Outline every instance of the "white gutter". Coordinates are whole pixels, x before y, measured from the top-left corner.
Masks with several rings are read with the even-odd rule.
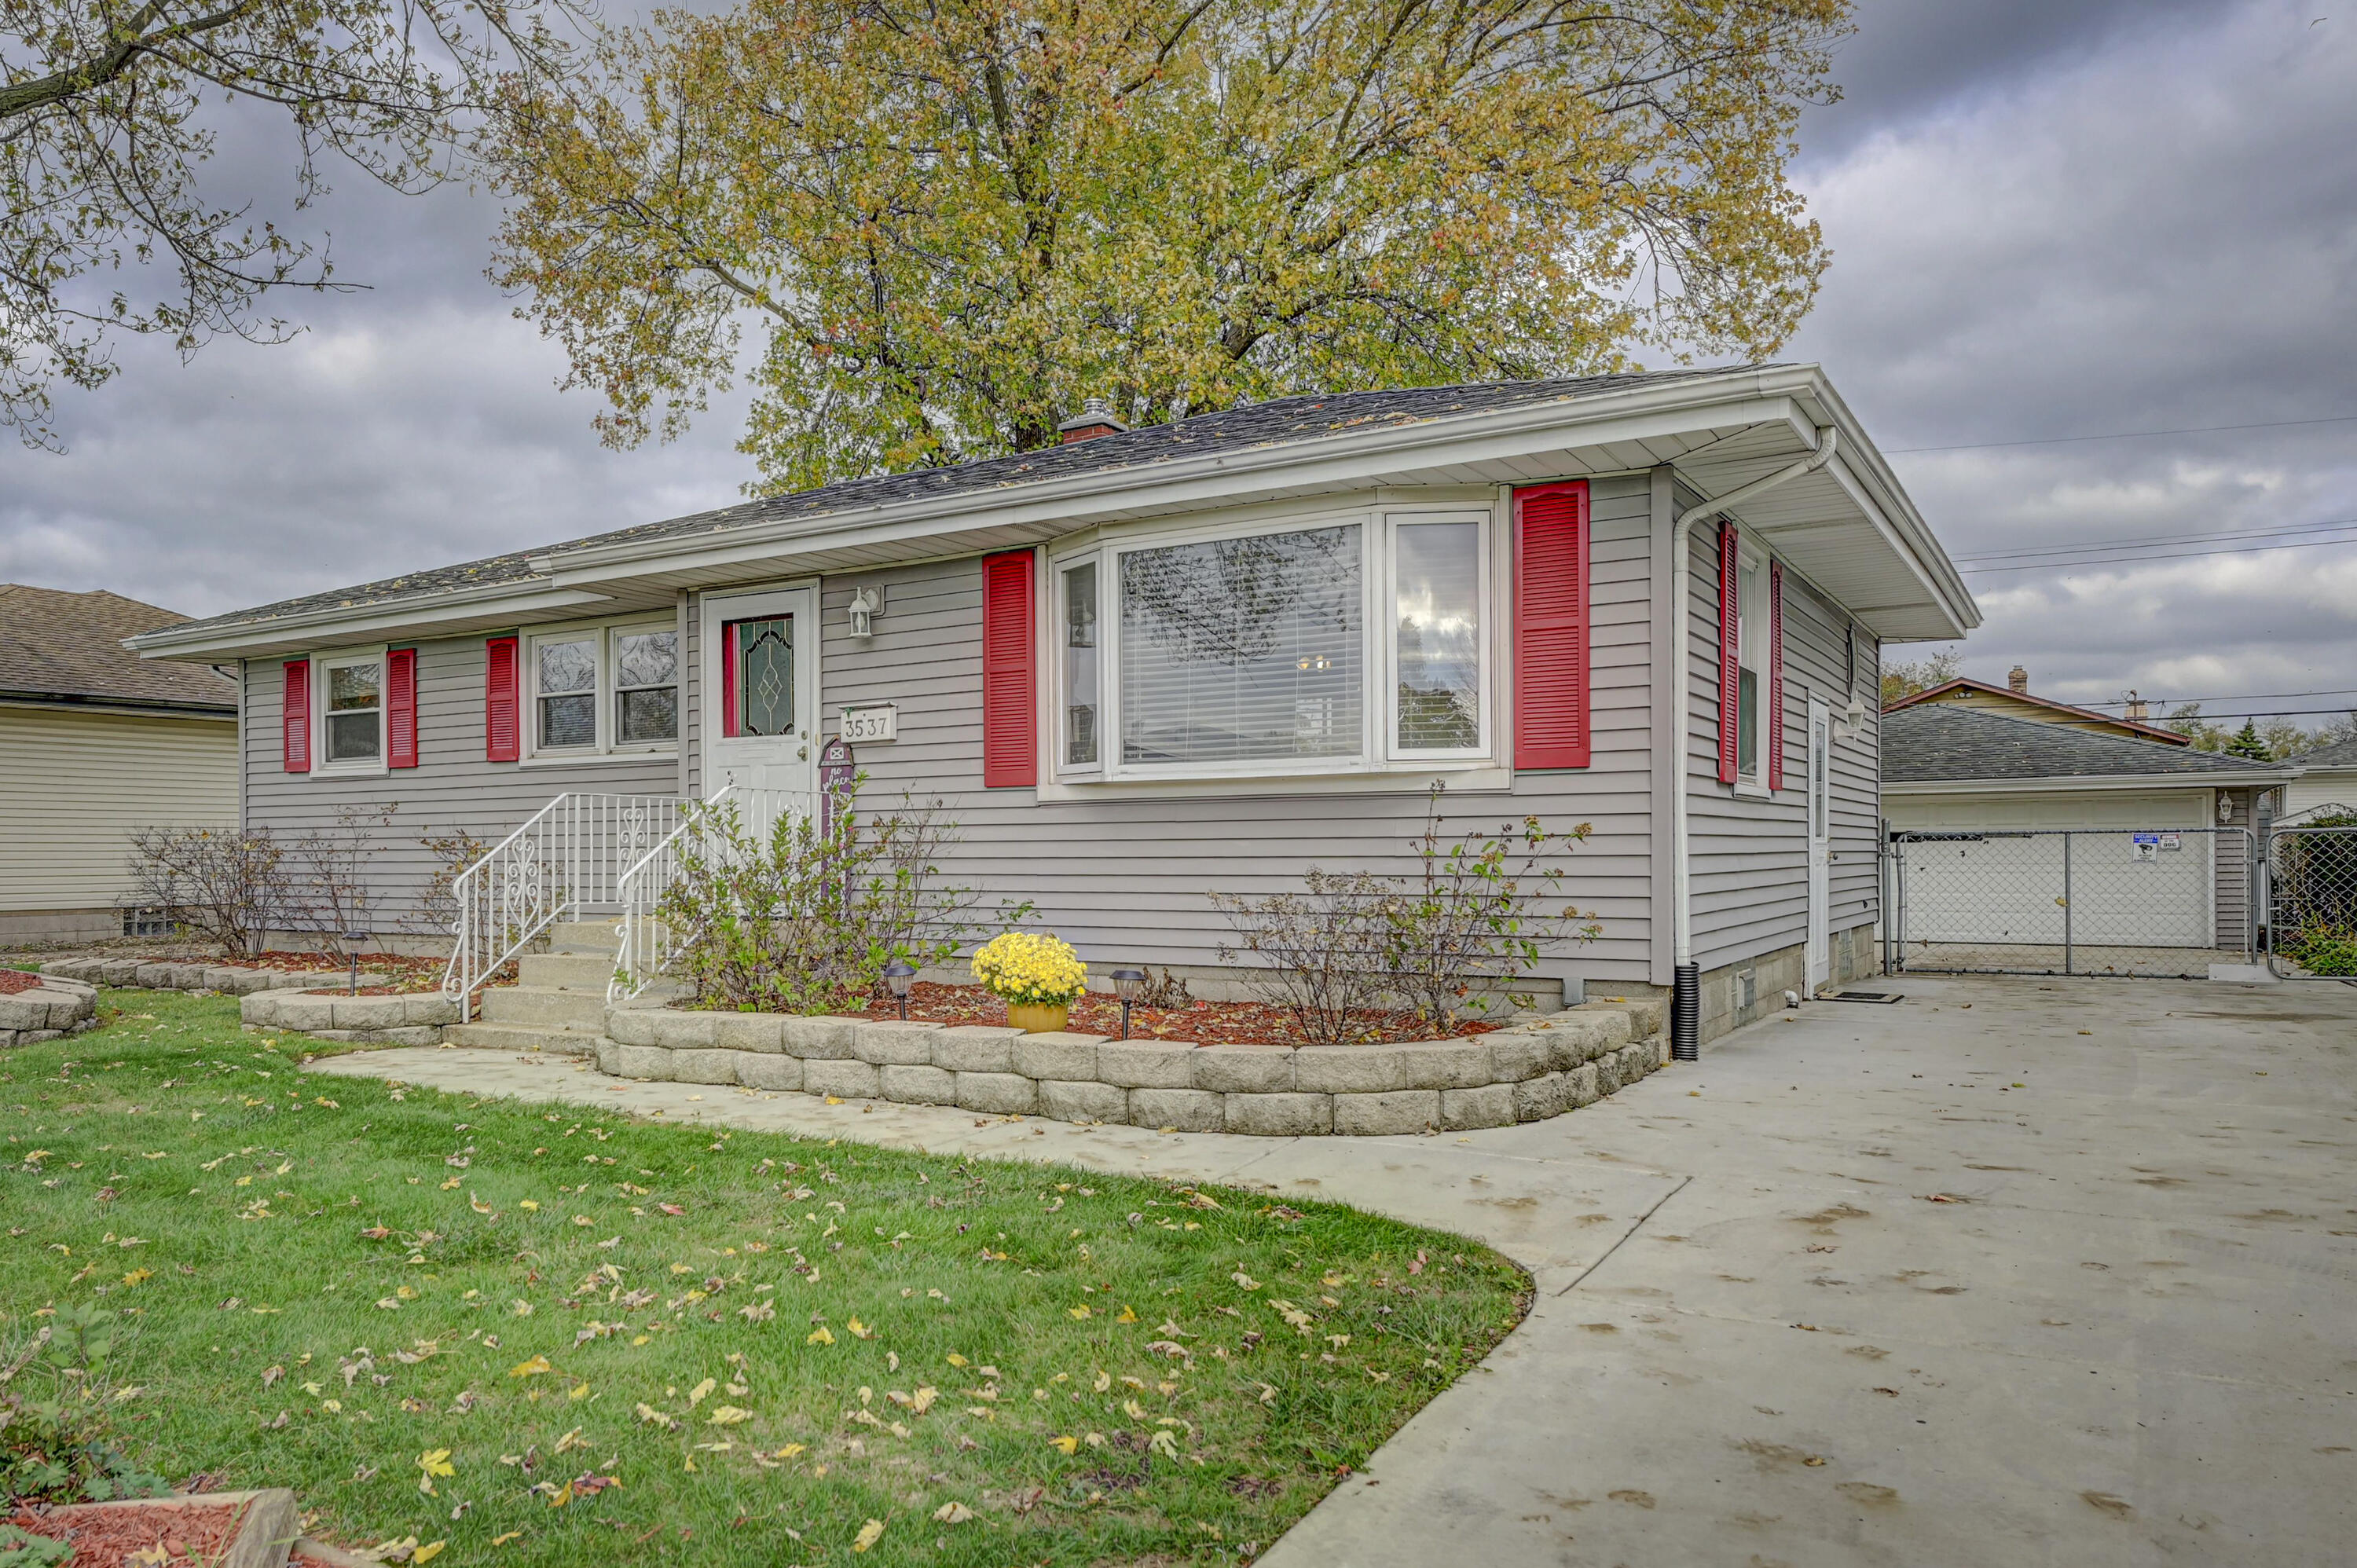
[[[1672,897],[1674,915],[1674,963],[1682,970],[1695,964],[1691,895],[1689,781],[1686,744],[1691,682],[1688,609],[1689,531],[1697,523],[1721,514],[1769,490],[1823,468],[1835,456],[1839,440],[1835,426],[1819,426],[1815,448],[1809,456],[1783,468],[1743,485],[1684,514],[1672,526],[1671,713],[1674,728],[1671,766],[1676,770],[1671,793],[1673,827]],[[1690,1052],[1697,1042],[1673,1040],[1674,1050],[1682,1046]]]
[[[2256,787],[2265,788],[2289,782],[2305,775],[2296,765],[2273,768],[2123,775],[2060,775],[1960,780],[1884,781],[1879,788],[1884,797],[1926,799],[1996,794],[2056,794]]]

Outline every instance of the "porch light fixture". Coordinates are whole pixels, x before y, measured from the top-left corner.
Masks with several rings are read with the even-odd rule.
[[[1842,719],[1842,738],[1853,742],[1862,739],[1867,710],[1861,697],[1853,693]]]
[[[1121,1001],[1122,1012],[1121,1039],[1128,1039],[1130,1031],[1130,1015],[1133,1004],[1142,997],[1146,984],[1146,975],[1142,970],[1132,968],[1111,971],[1111,976]]]
[[[884,589],[879,585],[863,585],[854,590],[847,607],[851,636],[866,639],[873,635],[872,622],[875,616],[881,613],[884,602]]]
[[[356,995],[358,988],[359,953],[359,945],[371,940],[371,933],[364,931],[347,931],[342,934],[342,940],[347,942],[350,965],[350,993]]]
[[[887,987],[898,1003],[899,1018],[904,1021],[908,1018],[908,1000],[917,971],[904,961],[896,959],[887,964],[883,972]]]

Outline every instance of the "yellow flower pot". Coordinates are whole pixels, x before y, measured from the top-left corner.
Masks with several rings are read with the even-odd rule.
[[[1070,1005],[1011,1003],[1007,1004],[1008,1025],[1028,1033],[1060,1032],[1068,1028]]]

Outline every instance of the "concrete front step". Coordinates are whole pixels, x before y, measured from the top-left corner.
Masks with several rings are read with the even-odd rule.
[[[547,929],[546,935],[550,952],[557,954],[603,954],[610,964],[619,949],[619,922],[610,918],[555,923]]]
[[[519,1025],[536,1027],[574,1027],[602,1031],[608,1007],[602,987],[593,992],[521,985],[512,987],[490,987],[480,993],[479,1017],[484,1023]]]
[[[609,950],[602,954],[567,952],[522,954],[519,960],[522,984],[525,987],[594,992],[602,996],[611,980],[614,969],[614,954]]]
[[[585,1057],[593,1056],[603,1036],[595,1031],[480,1023],[446,1026],[443,1030],[444,1043],[461,1047],[526,1052],[541,1052]]]

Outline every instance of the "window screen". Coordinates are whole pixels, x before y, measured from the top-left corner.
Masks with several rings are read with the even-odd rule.
[[[537,671],[538,746],[543,748],[585,747],[596,745],[597,643],[593,639],[541,641],[536,645]]]
[[[1124,553],[1120,558],[1119,673],[1122,760],[1137,764],[1206,762],[1358,755],[1363,744],[1362,530],[1352,524]]]
[[[618,745],[642,744],[675,740],[678,732],[677,634],[673,629],[619,634],[615,639],[615,730]]]
[[[382,663],[373,661],[328,667],[326,723],[327,761],[374,761],[382,752]]]

